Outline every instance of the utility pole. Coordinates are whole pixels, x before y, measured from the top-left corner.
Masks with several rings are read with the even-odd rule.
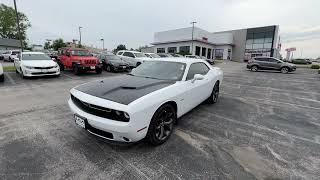
[[[103,45],[103,51],[104,49],[104,39],[102,38],[103,39],[99,39],[102,41]]]
[[[17,8],[16,4],[16,0],[14,0],[14,4],[16,17],[16,21],[18,29],[18,34],[20,42],[21,48],[22,53],[23,51],[23,45],[21,33],[19,19]]]
[[[81,28],[83,27],[79,26],[79,37],[80,35],[79,41],[79,45],[81,45]]]
[[[194,48],[193,44],[194,36],[194,24],[198,23],[194,21],[192,23],[191,21],[192,27],[192,39],[191,52],[192,56],[193,54],[194,50],[193,52]]]

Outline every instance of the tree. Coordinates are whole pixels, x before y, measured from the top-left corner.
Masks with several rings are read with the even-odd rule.
[[[16,18],[15,11],[12,7],[7,6],[3,4],[0,4],[0,37],[2,38],[19,39],[19,35],[17,26],[16,22]],[[20,12],[18,12],[20,26],[21,38],[25,47],[27,46],[27,37],[26,32],[29,27],[31,27],[31,25],[26,15]]]
[[[116,49],[113,50],[113,52],[115,55],[118,51],[123,50],[127,50],[126,46],[122,44],[121,44],[119,45],[118,45]]]
[[[63,40],[64,39],[60,38],[55,40],[54,40],[52,44],[52,47],[56,52],[59,48],[66,47],[66,45]]]
[[[48,41],[44,43],[44,49],[51,49],[52,47],[52,46],[49,41]]]

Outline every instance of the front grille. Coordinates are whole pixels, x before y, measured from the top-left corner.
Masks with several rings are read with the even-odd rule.
[[[55,74],[57,72],[34,72],[30,74],[35,75],[49,74]]]
[[[96,64],[96,60],[85,60],[85,62],[84,60],[85,64]]]
[[[34,67],[34,69],[51,69],[55,67],[53,66],[49,66],[51,67]]]
[[[129,122],[129,119],[125,118],[123,114],[117,115],[115,110],[99,106],[87,103],[80,100],[71,94],[71,99],[76,106],[85,112],[93,115],[109,119],[117,121],[125,122]]]
[[[88,123],[86,125],[86,129],[92,133],[93,133],[95,134],[109,139],[113,139],[113,134],[109,132],[103,131],[99,129],[97,129],[93,127]]]

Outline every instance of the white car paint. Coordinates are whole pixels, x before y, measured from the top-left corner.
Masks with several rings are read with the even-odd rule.
[[[182,62],[186,64],[185,71],[182,80],[171,85],[143,96],[126,105],[89,95],[73,88],[70,92],[72,95],[84,102],[95,105],[111,109],[127,112],[130,116],[130,122],[121,122],[96,116],[83,111],[76,106],[70,98],[68,102],[70,108],[73,113],[78,115],[87,119],[88,123],[95,128],[112,133],[114,138],[110,140],[128,142],[123,139],[123,137],[129,138],[129,142],[133,142],[141,140],[146,136],[151,119],[158,108],[171,100],[177,104],[177,117],[180,117],[204,101],[210,96],[214,86],[218,80],[222,84],[223,73],[220,68],[211,66],[210,64],[202,60],[197,59],[175,58],[155,59],[156,61],[167,61]],[[194,63],[200,63],[198,62],[205,63],[210,70],[206,75],[200,75],[202,80],[190,79],[192,80],[186,80],[190,65]]]
[[[17,57],[17,53],[20,53],[20,50],[9,50],[7,51],[2,54],[4,62],[5,61],[12,61]]]
[[[143,53],[149,58],[162,58],[160,56],[155,53]]]
[[[22,55],[18,55],[18,57],[14,59],[14,65],[18,73],[20,73],[23,77],[42,76],[56,76],[60,75],[60,69],[58,64],[49,57],[51,59],[49,60],[25,60],[23,59],[23,55],[34,54],[41,54],[47,56],[45,53],[39,52],[22,52]]]
[[[116,53],[117,57],[118,56],[125,61],[132,67],[136,67],[139,64],[143,63],[145,61],[150,60],[150,58],[146,57],[143,53],[136,51],[121,50]],[[144,56],[145,57],[137,57],[136,54],[137,53]],[[127,56],[126,54],[130,55],[132,56]]]

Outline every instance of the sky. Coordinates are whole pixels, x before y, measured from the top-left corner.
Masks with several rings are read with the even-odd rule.
[[[153,40],[154,33],[156,32],[180,28],[189,27],[191,21],[197,21],[196,26],[211,32],[271,25],[279,25],[282,44],[282,53],[285,58],[284,48],[296,47],[297,51],[293,54],[295,58],[304,57],[315,58],[320,56],[320,15],[319,10],[320,4],[320,0],[203,0],[89,0],[17,0],[18,10],[26,14],[31,22],[32,26],[28,31],[28,37],[31,44],[43,44],[48,39],[62,38],[66,41],[72,41],[72,39],[79,39],[78,27],[82,26],[82,43],[91,46],[102,48],[101,38],[105,39],[105,47],[110,50],[114,49],[118,44],[124,44],[129,48],[137,48],[144,45],[149,45]],[[0,3],[13,7],[13,0],[0,0]]]

